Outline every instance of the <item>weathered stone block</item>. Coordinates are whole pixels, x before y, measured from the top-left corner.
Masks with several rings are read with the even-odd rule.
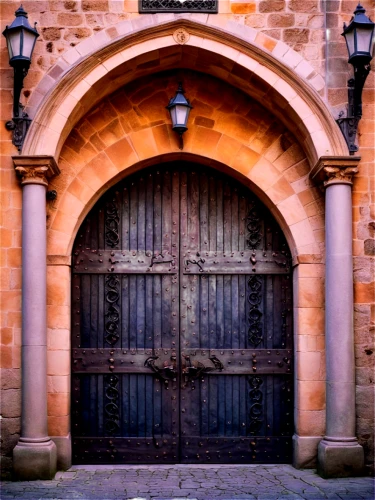
[[[267,0],[263,1],[260,1],[259,6],[259,12],[266,13],[271,12],[275,12],[284,10],[286,5],[285,0]]]
[[[364,251],[366,255],[373,256],[375,255],[375,239],[366,239],[364,243]]]
[[[19,417],[21,414],[21,391],[18,389],[8,389],[2,391],[1,404],[1,413],[4,418],[11,417]]]
[[[2,369],[1,374],[1,388],[4,389],[20,389],[21,385],[21,371],[17,369]]]

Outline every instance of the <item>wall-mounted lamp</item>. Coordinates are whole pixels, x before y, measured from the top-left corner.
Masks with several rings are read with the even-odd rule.
[[[31,121],[31,120],[23,110],[23,106],[20,102],[20,96],[23,85],[23,81],[27,74],[29,69],[36,40],[39,35],[35,27],[36,22],[33,29],[30,25],[27,18],[27,14],[21,5],[19,9],[15,12],[16,17],[12,24],[3,31],[3,34],[6,38],[9,56],[9,63],[14,69],[14,87],[13,116],[12,120],[6,123],[6,128],[13,131],[13,137],[12,142],[20,151]]]
[[[347,117],[339,117],[337,121],[348,145],[349,152],[352,156],[358,149],[355,142],[358,124],[362,114],[362,92],[365,82],[370,70],[370,62],[372,58],[372,52],[374,29],[375,24],[365,15],[365,10],[359,3],[348,26],[344,22],[344,30],[342,34],[345,38],[349,57],[348,62],[353,65],[354,71],[354,78],[348,79],[348,108]]]
[[[167,107],[170,113],[172,122],[172,129],[179,134],[180,140],[180,149],[183,150],[183,140],[182,136],[184,132],[188,130],[187,124],[189,116],[190,111],[192,108],[189,101],[185,98],[182,83],[180,83],[175,97],[171,99]]]

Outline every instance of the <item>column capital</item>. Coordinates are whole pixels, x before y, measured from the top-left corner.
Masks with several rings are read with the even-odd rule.
[[[352,184],[353,175],[358,174],[358,165],[361,159],[360,157],[350,156],[321,156],[310,172],[310,179],[317,183],[322,183],[326,187],[333,184]]]
[[[43,155],[38,155],[34,156],[12,156],[14,166],[17,174],[21,182],[21,186],[28,184],[39,184],[48,186],[48,180],[59,174],[60,170],[53,156]]]

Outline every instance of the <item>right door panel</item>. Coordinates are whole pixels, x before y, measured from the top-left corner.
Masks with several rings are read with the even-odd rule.
[[[290,462],[293,427],[293,401],[292,288],[289,250],[281,230],[271,215],[249,190],[227,177],[216,172],[199,168],[181,172],[180,245],[180,341],[182,374],[181,384],[181,461],[187,463],[275,463]]]

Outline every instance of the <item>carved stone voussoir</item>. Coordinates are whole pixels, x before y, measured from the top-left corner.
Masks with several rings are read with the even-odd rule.
[[[331,157],[321,157],[311,171],[310,176],[311,180],[318,183],[323,183],[325,187],[334,184],[352,184],[353,176],[358,173],[358,165],[361,158],[352,156],[333,156]]]
[[[49,179],[61,173],[53,156],[39,155],[37,156],[16,156],[12,157],[15,170],[21,181],[21,185],[30,184],[41,184],[47,186]]]

